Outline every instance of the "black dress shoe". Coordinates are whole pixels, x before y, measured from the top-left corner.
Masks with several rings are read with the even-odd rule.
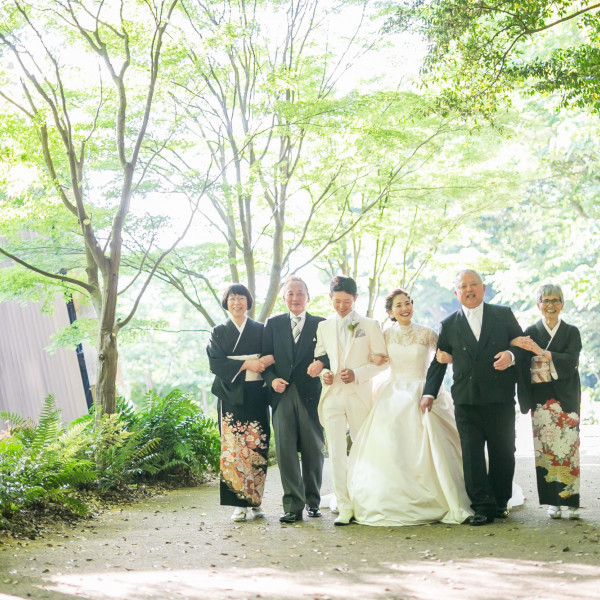
[[[510,513],[507,507],[499,507],[496,509],[495,518],[502,519],[507,519]]]
[[[279,518],[280,523],[292,524],[298,521],[302,521],[302,512],[299,513],[287,512]]]
[[[472,516],[468,522],[470,526],[480,526],[492,523],[494,522],[494,517],[476,513],[474,516]]]
[[[307,515],[310,517],[315,518],[320,517],[323,515],[322,514],[318,507],[307,507]]]

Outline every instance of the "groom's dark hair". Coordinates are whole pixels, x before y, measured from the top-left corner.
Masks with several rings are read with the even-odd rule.
[[[355,281],[350,277],[338,275],[338,276],[333,277],[330,283],[330,293],[332,294],[335,292],[344,292],[349,294],[354,297],[357,293],[357,286]]]

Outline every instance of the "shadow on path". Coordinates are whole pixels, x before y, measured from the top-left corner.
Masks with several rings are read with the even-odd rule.
[[[526,503],[507,520],[484,527],[433,525],[397,528],[353,526],[338,528],[333,526],[333,515],[324,509],[322,519],[309,519],[292,526],[279,525],[281,488],[277,468],[269,469],[265,499],[267,518],[237,524],[230,521],[230,508],[218,506],[218,486],[214,483],[195,488],[175,491],[126,508],[103,512],[97,519],[61,529],[45,539],[0,545],[0,600],[13,600],[17,598],[114,600],[223,599],[307,599],[316,600],[373,599],[460,600],[523,599],[563,600],[567,598],[596,599],[600,597],[600,429],[585,427],[582,436],[582,496],[584,504],[582,521],[550,521],[537,502],[527,419],[520,418],[516,481],[523,489]],[[331,491],[326,481],[323,492]]]

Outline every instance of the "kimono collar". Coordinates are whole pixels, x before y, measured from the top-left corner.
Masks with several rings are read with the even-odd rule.
[[[243,323],[241,325],[237,325],[233,320],[231,317],[230,319],[234,326],[236,327],[240,334],[242,333],[248,320],[248,317],[246,316]]]
[[[550,336],[552,338],[556,333],[561,323],[562,319],[560,314],[557,318],[558,320],[556,325],[553,330],[548,326],[544,319],[542,317],[542,323],[544,327]]]

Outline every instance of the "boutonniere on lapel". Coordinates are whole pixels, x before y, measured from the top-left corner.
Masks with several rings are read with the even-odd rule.
[[[360,332],[361,334],[361,331],[364,336],[364,331],[360,329],[357,330],[359,323],[358,321],[353,321],[347,325],[348,330],[351,332],[353,338],[355,336],[360,337]]]

